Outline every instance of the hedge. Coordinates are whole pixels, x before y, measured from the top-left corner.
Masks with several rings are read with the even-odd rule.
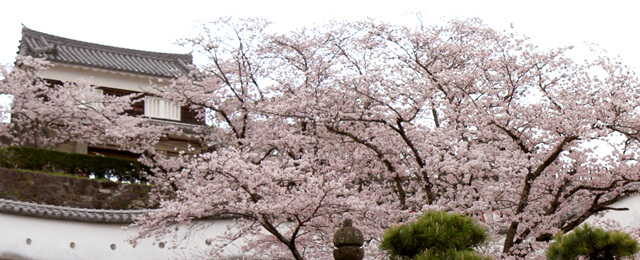
[[[83,154],[67,153],[58,151],[48,150],[30,147],[7,147],[0,150],[0,166],[10,168],[15,168],[39,171],[60,172],[73,175],[82,175],[93,176],[97,179],[116,179],[120,181],[126,181],[138,183],[147,181],[144,177],[144,172],[149,172],[149,168],[137,161],[129,159],[110,157],[95,156]]]

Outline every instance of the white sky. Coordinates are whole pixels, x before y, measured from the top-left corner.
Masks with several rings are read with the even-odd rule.
[[[187,53],[191,50],[175,45],[177,39],[195,34],[195,28],[203,21],[212,20],[220,16],[251,17],[260,16],[272,21],[277,29],[286,30],[334,19],[359,19],[370,17],[383,21],[417,25],[418,21],[413,13],[422,11],[424,20],[428,23],[442,23],[454,18],[480,17],[484,22],[496,29],[503,30],[513,25],[515,31],[533,38],[534,42],[546,47],[581,45],[585,42],[596,43],[613,55],[620,55],[625,63],[640,70],[640,52],[637,48],[640,37],[640,2],[632,1],[564,1],[560,0],[510,1],[384,0],[354,1],[340,0],[305,1],[215,0],[206,1],[184,0],[129,1],[117,0],[97,1],[11,0],[1,4],[0,17],[0,64],[13,63],[17,52],[22,24],[34,30],[72,39],[121,47],[162,52]]]

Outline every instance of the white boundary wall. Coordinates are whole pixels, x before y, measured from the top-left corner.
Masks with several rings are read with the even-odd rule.
[[[0,259],[25,260],[56,259],[72,260],[131,259],[143,260],[148,259],[203,259],[208,246],[206,240],[223,233],[232,224],[232,220],[219,220],[197,223],[189,229],[182,225],[177,235],[159,239],[147,239],[140,241],[135,248],[127,241],[137,233],[137,228],[126,228],[128,225],[116,224],[105,224],[60,220],[0,213]],[[602,217],[618,220],[622,226],[640,227],[640,196],[634,196],[623,200],[613,205],[615,207],[627,207],[630,211],[609,211]],[[226,253],[229,259],[241,259],[242,252],[236,247],[229,246]],[[177,249],[169,248],[177,242]]]
[[[202,255],[207,248],[206,239],[226,231],[227,227],[232,224],[232,220],[217,220],[212,222],[204,223],[209,225],[206,231],[198,230],[191,230],[188,240],[180,239],[185,237],[185,231],[181,229],[177,236],[180,243],[176,249],[170,249],[174,242],[172,239],[156,241],[152,239],[141,240],[135,248],[127,241],[136,234],[136,228],[123,229],[123,224],[100,224],[32,217],[0,213],[0,259],[32,260],[41,259],[61,259],[70,260],[77,259],[81,260],[120,259],[202,259]],[[237,250],[228,252],[229,258],[235,258],[241,253]]]
[[[640,195],[630,197],[626,198],[612,205],[612,207],[617,208],[628,208],[628,211],[609,211],[603,214],[603,218],[616,220],[623,226],[640,227]],[[594,220],[594,217],[591,217],[588,221],[590,222]]]

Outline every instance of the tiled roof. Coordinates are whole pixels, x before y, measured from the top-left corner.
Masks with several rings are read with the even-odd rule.
[[[36,217],[78,221],[98,223],[109,223],[126,224],[133,223],[136,217],[150,212],[152,210],[114,210],[94,209],[78,208],[59,206],[48,205],[28,202],[24,202],[5,199],[0,199],[0,213],[5,213]]]
[[[44,58],[51,61],[69,64],[126,72],[154,76],[169,78],[173,78],[189,73],[189,68],[192,64],[192,56],[189,54],[176,54],[152,52],[128,49],[96,44],[69,39],[39,32],[23,27],[22,32],[22,39],[20,43],[20,54]]]

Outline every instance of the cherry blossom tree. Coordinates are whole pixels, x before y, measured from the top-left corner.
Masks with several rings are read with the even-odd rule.
[[[93,144],[110,142],[139,151],[149,149],[162,133],[158,127],[143,126],[144,118],[130,116],[125,113],[137,99],[139,95],[120,96],[120,97],[105,95],[98,89],[88,84],[80,82],[63,82],[59,84],[52,83],[39,77],[39,73],[50,65],[47,61],[26,56],[19,56],[15,68],[3,68],[3,78],[0,82],[0,93],[11,97],[11,104],[3,109],[3,115],[11,115],[10,121],[0,125],[0,133],[5,145],[28,146],[51,149],[62,143],[75,142],[83,142]]]
[[[140,220],[142,227],[139,238],[171,232],[165,227],[202,218],[233,217],[237,225],[224,236],[213,239],[212,255],[220,254],[229,241],[245,238],[244,252],[258,256],[304,259],[328,258],[332,233],[344,217],[352,218],[368,240],[368,256],[381,256],[376,247],[383,230],[393,224],[407,221],[430,209],[455,211],[482,219],[485,213],[496,211],[500,214],[487,224],[496,241],[501,241],[499,255],[524,257],[545,248],[554,233],[569,231],[594,214],[608,210],[622,210],[611,205],[637,192],[640,175],[637,168],[639,126],[637,77],[617,61],[605,57],[579,63],[566,57],[571,48],[541,49],[519,34],[494,31],[475,19],[453,21],[443,26],[404,27],[372,21],[337,22],[284,34],[268,33],[266,21],[221,19],[204,28],[201,35],[184,41],[209,58],[209,64],[158,93],[162,96],[210,112],[199,115],[210,119],[214,128],[207,137],[209,151],[199,155],[167,158],[149,156],[145,160],[155,168],[156,193],[162,201],[161,209]]]

